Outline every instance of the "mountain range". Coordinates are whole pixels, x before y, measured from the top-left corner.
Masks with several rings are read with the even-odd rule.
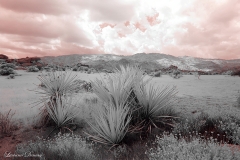
[[[216,72],[220,72],[233,71],[240,70],[240,59],[231,60],[215,59],[208,59],[192,57],[187,56],[177,57],[170,55],[158,53],[148,53],[150,54],[142,53],[138,53],[133,55],[128,56],[108,54],[84,54],[78,55],[78,54],[58,56],[55,57],[51,56],[41,57],[42,62],[49,64],[67,65],[72,66],[79,63],[88,65],[94,68],[103,69],[111,69],[115,66],[122,64],[122,65],[131,64],[137,64],[145,69],[152,70],[167,68],[171,66],[175,66],[179,68],[177,69],[188,71],[193,71]]]

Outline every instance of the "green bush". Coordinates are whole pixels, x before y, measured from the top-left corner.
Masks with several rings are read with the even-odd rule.
[[[176,138],[171,134],[169,135],[163,135],[163,138],[157,137],[155,142],[156,148],[152,148],[147,151],[146,153],[148,156],[150,160],[160,160],[158,159],[165,160],[173,159],[182,160],[194,160],[192,159],[201,160],[217,160],[221,159],[228,160],[238,160],[240,156],[240,151],[236,149],[230,148],[226,145],[221,145],[221,146],[212,139],[208,141],[205,141],[197,138],[190,142],[187,142],[183,139],[179,140]]]
[[[33,155],[40,155],[47,160],[55,160],[59,159],[64,160],[92,160],[96,159],[92,148],[92,144],[87,143],[86,139],[81,138],[80,136],[66,134],[62,135],[60,134],[53,138],[55,139],[48,140],[40,138],[34,142],[31,141],[25,144],[18,144],[16,148],[16,154],[21,154],[30,153]]]

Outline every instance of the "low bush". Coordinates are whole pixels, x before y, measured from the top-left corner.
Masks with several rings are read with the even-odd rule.
[[[0,75],[3,75],[4,76],[12,74],[16,74],[16,73],[13,68],[7,67],[3,67],[5,68],[1,68],[0,71]]]
[[[28,72],[38,72],[40,70],[35,66],[29,66],[27,69]]]
[[[216,160],[220,159],[233,160],[238,160],[240,156],[240,151],[236,149],[228,147],[227,145],[220,145],[213,139],[211,139],[207,141],[197,138],[189,142],[187,142],[183,139],[177,140],[179,139],[175,137],[171,134],[169,135],[163,135],[163,138],[157,137],[155,142],[156,148],[152,148],[147,151],[146,153],[148,156],[150,160],[160,160],[158,159],[165,160],[173,159],[182,160],[190,160],[194,159],[201,160]]]
[[[0,69],[9,68],[15,69],[16,65],[15,67],[15,64],[9,63],[4,63],[0,65]]]
[[[173,130],[172,134],[179,134],[187,139],[191,139],[191,137],[194,133],[196,135],[200,134],[201,135],[203,139],[207,139],[211,137],[215,138],[218,142],[225,143],[236,144],[240,144],[240,119],[233,116],[228,115],[224,114],[217,116],[212,116],[212,117],[205,113],[201,113],[198,117],[194,118],[195,117],[186,118],[182,118],[182,120],[177,124]]]
[[[162,75],[161,71],[156,72],[154,73],[154,77],[161,77],[161,73]]]
[[[33,155],[38,155],[42,157],[42,159],[53,160],[61,159],[62,160],[93,160],[97,158],[94,156],[94,152],[92,148],[92,144],[88,143],[87,140],[75,135],[65,134],[63,135],[59,134],[50,140],[39,138],[35,142],[31,141],[25,144],[18,144],[16,147],[16,154],[23,154],[30,153]]]

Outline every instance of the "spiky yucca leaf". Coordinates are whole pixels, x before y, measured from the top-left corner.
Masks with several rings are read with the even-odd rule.
[[[95,82],[92,82],[94,91],[100,99],[104,102],[113,102],[115,105],[121,103],[122,101],[126,101],[129,97],[133,90],[134,86],[136,82],[140,82],[140,81],[147,84],[148,80],[143,80],[145,76],[143,76],[143,71],[139,68],[135,66],[127,66],[126,68],[122,66],[120,66],[120,70],[116,69],[115,68],[115,73],[112,74],[108,74],[107,80],[102,80],[96,79]]]
[[[56,123],[57,128],[59,128],[67,125],[78,115],[80,110],[74,105],[72,103],[72,99],[64,97],[60,97],[59,95],[56,95],[56,100],[52,100],[47,104],[46,102],[45,104],[48,114],[52,120]]]
[[[110,145],[116,145],[120,143],[123,139],[128,131],[128,126],[131,120],[131,117],[129,112],[130,110],[130,106],[129,108],[127,104],[122,103],[116,106],[112,103],[106,103],[102,105],[104,106],[99,107],[95,110],[95,114],[94,119],[95,119],[96,125],[94,125],[88,122],[88,123],[98,135],[99,136],[91,136],[94,140],[99,142],[102,143]]]
[[[77,76],[72,76],[71,73],[65,72],[53,72],[49,73],[49,76],[43,75],[42,75],[38,77],[41,82],[45,87],[41,87],[40,89],[41,89],[40,91],[36,91],[37,93],[42,95],[42,100],[41,98],[40,103],[43,103],[48,101],[52,98],[55,98],[57,93],[60,96],[71,94],[75,93],[77,88],[78,88],[78,84],[73,82]]]
[[[122,102],[127,100],[129,96],[131,91],[132,91],[131,87],[133,84],[133,82],[132,81],[128,81],[126,84],[122,79],[115,80],[114,78],[109,78],[107,83],[103,84],[103,81],[99,80],[97,80],[93,83],[93,87],[95,92],[97,95],[103,102],[108,103],[110,102],[117,106]]]
[[[169,117],[169,115],[163,115],[163,113],[168,113],[164,110],[170,107],[172,107],[172,103],[174,102],[174,97],[176,94],[176,87],[174,86],[171,88],[167,86],[162,88],[162,89],[159,87],[155,87],[151,84],[148,86],[139,84],[137,88],[136,87],[135,92],[140,104],[142,107],[140,111],[142,116],[141,118],[144,120],[148,121],[155,122],[160,118]]]

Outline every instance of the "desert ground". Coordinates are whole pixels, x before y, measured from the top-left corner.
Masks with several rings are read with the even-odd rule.
[[[151,82],[158,86],[176,86],[178,92],[176,96],[176,101],[174,108],[182,114],[193,114],[197,115],[202,112],[206,112],[210,115],[215,115],[223,113],[235,113],[236,115],[240,115],[239,110],[234,106],[240,93],[240,78],[236,77],[221,75],[203,75],[199,78],[193,75],[184,75],[179,79],[175,79],[167,75],[163,75],[160,77],[154,77]],[[16,137],[6,137],[1,140],[0,157],[7,151],[13,151],[16,144],[32,139],[34,135],[43,135],[36,130],[26,129],[24,126],[32,125],[38,117],[40,105],[35,106],[34,102],[38,102],[40,95],[33,90],[37,90],[40,83],[38,76],[42,74],[47,74],[47,72],[41,72],[33,73],[19,70],[18,72],[22,76],[16,76],[15,79],[8,79],[4,76],[0,76],[0,93],[1,97],[0,108],[0,112],[7,112],[10,108],[14,113],[13,119],[22,126],[20,130],[13,135]],[[106,73],[101,73],[89,74],[77,72],[72,72],[72,75],[77,75],[77,79],[89,81],[94,81],[95,78],[104,78]],[[87,105],[85,100],[92,97],[97,97],[92,93],[86,93],[82,92],[77,94],[73,97],[78,101],[80,107],[85,107],[85,110]],[[89,113],[84,111],[83,109],[84,116],[88,116]]]
[[[201,111],[207,108],[215,107],[220,110],[227,107],[227,110],[235,104],[237,98],[240,93],[240,82],[239,77],[228,76],[224,75],[202,75],[199,79],[195,76],[191,75],[185,75],[179,79],[175,79],[167,75],[162,75],[161,77],[157,77],[152,79],[152,83],[156,84],[156,86],[176,86],[178,91],[177,96],[179,100],[176,107],[185,108],[189,108],[193,110],[197,110]],[[23,76],[18,76],[14,79],[7,79],[3,76],[0,76],[0,90],[1,100],[0,107],[1,111],[6,111],[11,109],[17,113],[14,116],[15,118],[25,120],[32,117],[34,114],[38,114],[38,110],[39,106],[34,107],[34,102],[38,101],[40,97],[34,90],[37,90],[38,86],[41,83],[37,77],[42,74],[47,74],[47,72],[37,73],[22,71],[21,70],[17,72]],[[97,78],[104,78],[104,73],[89,74],[77,72],[72,72],[72,75],[77,75],[77,79],[88,81],[93,81]],[[84,97],[81,92],[78,97],[76,94],[76,98],[80,99]]]

